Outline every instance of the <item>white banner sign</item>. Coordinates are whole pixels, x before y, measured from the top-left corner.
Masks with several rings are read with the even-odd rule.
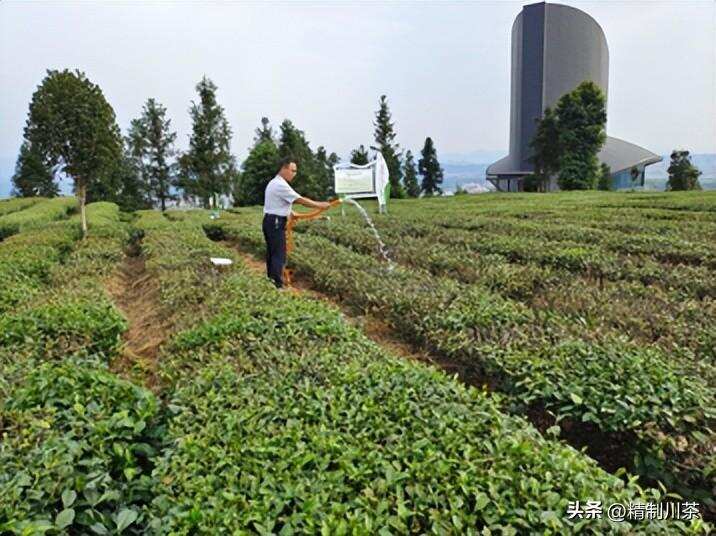
[[[387,200],[389,192],[389,174],[387,165],[381,153],[377,152],[374,160],[368,164],[362,165],[347,164],[351,167],[344,167],[345,164],[334,166],[334,189],[336,194],[354,198],[362,198],[377,197],[380,213],[387,213]]]
[[[373,177],[373,167],[361,169],[335,169],[335,194],[348,194],[367,193],[374,192]]]

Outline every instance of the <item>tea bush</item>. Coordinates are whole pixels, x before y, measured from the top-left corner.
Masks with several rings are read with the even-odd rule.
[[[713,389],[686,363],[675,361],[657,349],[645,349],[618,336],[576,337],[567,319],[552,311],[535,311],[476,286],[466,286],[451,280],[423,275],[419,270],[398,268],[388,273],[378,261],[315,237],[301,235],[296,238],[296,252],[291,261],[301,272],[311,277],[314,285],[348,303],[378,314],[408,340],[422,344],[439,353],[481,368],[510,398],[515,408],[522,410],[532,401],[540,401],[558,417],[596,424],[604,432],[634,432],[640,441],[632,447],[636,453],[635,467],[640,467],[646,476],[684,485],[680,490],[709,502],[714,455],[710,446],[715,441],[710,426],[716,416]],[[228,219],[214,224],[259,255],[263,254],[263,239],[255,222],[248,217]],[[677,439],[690,445],[698,454],[691,456],[689,470],[684,468],[685,453],[674,448]],[[648,466],[639,461],[647,457],[661,460]]]
[[[390,356],[340,319],[339,312],[320,303],[276,292],[270,283],[238,267],[226,273],[204,302],[207,309],[204,321],[176,335],[165,350],[160,364],[169,389],[168,445],[156,463],[157,496],[152,505],[151,527],[163,533],[216,533],[243,530],[262,533],[477,533],[484,527],[511,535],[523,531],[568,533],[579,528],[592,532],[668,530],[658,525],[633,527],[583,522],[576,526],[565,520],[564,512],[570,495],[627,500],[655,496],[602,471],[588,458],[568,447],[543,438],[524,420],[501,413],[497,397],[466,387],[437,371]],[[154,251],[164,258],[148,259],[153,266],[164,266],[165,277],[170,279],[173,266],[184,266],[197,238],[192,231],[176,226],[172,251]],[[684,526],[671,525],[669,530],[686,531]],[[153,241],[149,228],[144,241]]]
[[[152,488],[151,465],[161,428],[159,405],[152,392],[119,378],[106,370],[127,323],[103,290],[101,279],[114,269],[129,235],[116,206],[104,202],[86,207],[92,235],[84,241],[69,240],[79,237],[76,221],[63,222],[43,234],[26,231],[9,240],[31,244],[34,238],[47,240],[65,230],[62,257],[50,258],[43,266],[43,278],[32,296],[0,319],[0,498],[0,534],[79,533],[108,534],[114,531],[129,534],[145,534],[144,505],[150,501]]]
[[[60,197],[51,199],[43,200],[36,203],[29,203],[26,209],[14,211],[4,215],[0,215],[0,240],[18,232],[32,228],[40,227],[52,221],[66,218],[69,212],[77,207],[77,199],[70,197]]]

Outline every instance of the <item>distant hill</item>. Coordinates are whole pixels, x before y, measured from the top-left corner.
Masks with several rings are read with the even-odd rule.
[[[442,155],[438,155],[444,171],[444,178],[442,189],[447,192],[453,192],[458,185],[475,184],[486,186],[486,170],[489,165],[506,154],[506,151],[474,151],[466,153],[446,153]],[[716,189],[716,154],[712,153],[692,155],[692,161],[702,172],[700,181],[704,189]],[[667,169],[669,165],[670,155],[663,155],[663,160],[646,168],[646,185],[648,189],[663,190],[668,176]],[[14,171],[16,157],[0,157],[0,198],[9,196],[11,189],[11,178]],[[61,186],[62,192],[71,193],[71,185],[67,180]]]
[[[476,164],[470,164],[466,163],[460,164],[440,163],[444,171],[444,179],[441,187],[445,191],[454,191],[458,185],[464,186],[469,183],[475,183],[483,185],[487,184],[486,178],[486,170],[489,164],[482,163]]]

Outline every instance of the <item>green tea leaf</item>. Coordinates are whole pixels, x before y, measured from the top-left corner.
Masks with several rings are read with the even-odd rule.
[[[137,519],[138,515],[136,511],[128,509],[123,509],[118,515],[116,520],[117,528],[118,532],[121,532],[130,525]]]
[[[55,524],[58,528],[63,529],[72,524],[74,520],[75,514],[74,509],[68,508],[70,509],[65,509],[58,514],[55,520]]]
[[[76,492],[73,490],[67,490],[62,493],[62,499],[63,505],[66,509],[67,508],[73,504],[77,496]]]

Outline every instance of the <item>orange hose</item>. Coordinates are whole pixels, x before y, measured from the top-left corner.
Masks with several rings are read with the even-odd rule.
[[[293,213],[289,216],[286,227],[286,243],[285,252],[286,262],[288,261],[288,257],[293,249],[293,227],[297,221],[306,220],[312,220],[317,218],[325,211],[341,203],[342,199],[337,199],[330,201],[330,206],[324,209],[317,209],[311,212],[303,213],[299,213],[294,216]],[[283,280],[286,286],[291,287],[292,270],[284,267],[283,272]]]

